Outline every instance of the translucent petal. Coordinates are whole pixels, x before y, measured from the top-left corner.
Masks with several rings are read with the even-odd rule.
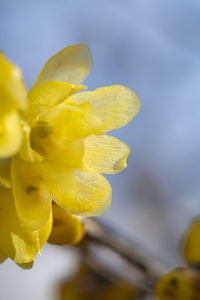
[[[86,88],[82,85],[78,85],[72,84],[66,82],[52,81],[47,81],[37,85],[30,90],[27,96],[28,106],[27,111],[28,109],[28,118],[34,119],[39,113],[40,111],[40,107],[43,106],[50,106],[50,107],[62,102],[67,99],[70,95],[80,90]]]
[[[109,183],[104,176],[98,174],[86,173],[82,172],[74,171],[76,181],[78,185],[78,194],[76,199],[72,201],[68,201],[66,209],[70,212],[76,214],[80,216],[93,216],[100,215],[104,212],[110,207],[111,201],[111,187]]]
[[[0,203],[0,248],[3,254],[10,257],[12,259],[17,263],[27,263],[32,261],[37,253],[43,245],[46,240],[47,240],[52,228],[52,216],[50,216],[46,223],[40,231],[36,231],[32,232],[31,231],[27,231],[21,226],[16,212],[12,195],[12,190],[10,189],[1,188],[0,191],[1,202]]]
[[[68,105],[62,106],[58,109],[60,109],[55,117],[51,120],[51,124],[53,128],[53,133],[52,137],[56,140],[67,141],[67,142],[76,140],[80,138],[88,135],[92,133],[93,133],[94,130],[90,123],[85,120],[85,118],[88,114],[88,110],[89,111],[91,107],[88,103],[84,103],[81,105]]]
[[[31,144],[33,149],[43,156],[47,158],[51,161],[62,161],[66,166],[73,165],[73,167],[77,166],[82,158],[83,148],[83,144],[80,138],[88,135],[93,132],[93,128],[84,118],[91,106],[85,103],[81,105],[72,105],[64,103],[56,106],[53,110],[49,108],[43,109],[43,111],[40,115],[40,117],[34,124],[32,128],[31,137]]]
[[[5,158],[10,156],[14,154],[18,151],[22,141],[22,132],[20,123],[20,119],[18,114],[17,111],[13,110],[12,111],[7,113],[3,116],[1,117],[0,122],[0,158]]]
[[[51,205],[52,197],[47,191],[44,184],[44,178],[42,178],[40,170],[40,163],[32,163],[21,160],[19,156],[12,157],[11,168],[11,174],[13,187],[13,191],[16,208],[19,217],[24,227],[30,230],[38,230],[44,226],[49,218],[51,210]]]
[[[46,161],[49,161],[50,164],[54,163],[57,167],[58,164],[66,168],[79,168],[81,164],[82,157],[84,152],[83,141],[79,139],[71,142],[68,141],[69,136],[67,134],[68,130],[64,128],[67,128],[67,124],[60,125],[60,132],[58,127],[52,126],[48,123],[44,121],[38,121],[32,130],[31,139],[31,144],[35,151],[45,158]]]
[[[37,240],[38,251],[40,254],[40,249],[43,247],[47,240],[51,232],[53,223],[52,209],[51,209],[49,218],[43,227],[38,231]]]
[[[76,44],[65,48],[49,59],[39,75],[36,81],[35,85],[47,81],[63,81],[68,82],[74,84],[80,84],[88,75],[92,64],[91,55],[89,50],[87,46],[83,44]]]
[[[88,216],[99,215],[109,208],[111,200],[111,188],[109,183],[106,178],[99,174],[94,174],[84,173],[76,171],[73,172],[69,169],[64,169],[59,166],[59,164],[46,167],[46,171],[42,170],[43,167],[39,168],[42,173],[46,172],[46,177],[44,174],[46,188],[51,195],[52,193],[53,199],[57,205],[70,212],[77,215],[84,216]],[[44,165],[45,161],[40,164]]]
[[[31,143],[30,137],[31,133],[31,129],[25,122],[22,127],[23,134],[23,138],[21,148],[20,146],[19,154],[20,158],[26,161],[32,162],[36,162],[44,160],[43,159],[43,157],[37,152],[32,148]]]
[[[131,89],[122,86],[116,85],[112,85],[114,86],[99,88],[94,91],[90,92],[82,92],[72,96],[72,99],[79,103],[86,101],[90,101],[93,107],[92,114],[99,117],[101,121],[101,125],[100,125],[99,129],[103,131],[109,131],[116,128],[119,128],[125,125],[136,115],[140,108],[140,101],[138,97]]]
[[[58,164],[62,164],[62,166],[67,168],[74,169],[80,168],[84,151],[83,141],[82,140],[78,140],[71,143],[63,143],[59,148],[59,145],[54,146],[54,148],[52,144],[51,151],[47,152],[47,157],[49,161],[53,162],[55,166]]]
[[[23,81],[21,72],[19,68],[13,64],[8,60],[6,58],[2,52],[0,52],[0,71],[1,69],[0,76],[0,107],[5,111],[9,111],[12,109],[19,107],[21,108],[24,107],[25,101],[25,99],[27,92],[25,85]]]
[[[44,178],[44,182],[45,186],[48,191],[48,193],[52,195],[53,200],[60,206],[66,209],[68,206],[68,202],[74,202],[77,197],[78,187],[73,173],[72,170],[66,168],[59,164],[54,164],[46,163],[46,161],[45,161],[41,163],[40,170],[41,173]]]
[[[97,172],[106,174],[110,174],[117,173],[123,170],[126,166],[126,160],[130,152],[129,148],[126,144],[111,136],[105,135],[92,135],[87,137],[83,139],[84,145],[84,153],[82,162],[84,170],[90,172]]]
[[[79,242],[82,237],[84,232],[84,228],[81,219],[69,213],[65,210],[54,204],[53,205],[53,228],[50,236],[48,240],[49,243],[60,245],[65,245],[74,244],[78,242]]]
[[[1,159],[0,162],[0,187],[12,188],[11,187],[11,172],[10,159]]]

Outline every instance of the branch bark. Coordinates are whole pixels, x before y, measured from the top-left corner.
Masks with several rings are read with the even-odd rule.
[[[166,269],[163,263],[157,258],[156,258],[145,249],[138,243],[127,238],[121,235],[109,226],[99,221],[94,218],[85,219],[85,226],[86,230],[85,239],[87,243],[105,247],[111,250],[116,253],[130,265],[136,270],[141,273],[144,279],[145,284],[151,289],[154,285],[157,280]]]

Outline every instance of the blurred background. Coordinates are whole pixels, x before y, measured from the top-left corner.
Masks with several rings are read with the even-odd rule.
[[[25,81],[30,88],[47,59],[62,48],[75,43],[86,43],[91,50],[93,58],[93,69],[85,84],[92,90],[98,87],[116,84],[121,84],[131,88],[139,95],[142,103],[141,111],[129,125],[112,134],[126,142],[132,149],[128,162],[128,168],[118,175],[108,176],[113,188],[113,201],[111,209],[101,218],[110,224],[117,230],[134,239],[165,262],[168,267],[180,263],[177,253],[178,242],[189,221],[200,213],[200,140],[199,131],[200,109],[200,0],[165,1],[151,0],[64,0],[6,1],[0,0],[0,47],[12,61],[22,69]],[[5,300],[16,299],[43,300],[56,300],[57,283],[75,269],[77,260],[76,249],[46,245],[42,251],[42,256],[37,258],[32,270],[22,270],[9,260],[0,266],[0,299]]]

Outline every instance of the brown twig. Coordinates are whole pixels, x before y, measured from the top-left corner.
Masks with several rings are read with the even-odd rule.
[[[143,249],[138,243],[131,240],[121,235],[115,231],[107,225],[98,221],[94,217],[89,219],[85,219],[85,225],[86,231],[85,240],[90,244],[96,245],[102,247],[102,246],[113,251],[113,252],[117,254],[129,264],[135,270],[141,274],[146,285],[150,288],[152,288],[157,280],[166,268],[159,259],[155,259],[148,251]]]

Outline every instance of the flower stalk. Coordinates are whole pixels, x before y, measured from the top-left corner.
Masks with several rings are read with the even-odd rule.
[[[126,273],[133,275],[133,281],[137,281],[137,286],[140,286],[146,290],[150,290],[154,287],[155,283],[161,275],[166,269],[166,267],[162,261],[158,258],[155,258],[148,250],[143,247],[136,241],[131,240],[124,236],[120,234],[108,225],[108,224],[98,221],[94,218],[88,218],[84,220],[86,232],[84,240],[85,240],[88,248],[95,245],[98,248],[108,249],[117,254],[118,258],[124,262],[126,266]],[[89,264],[93,264],[94,267],[98,262],[96,258],[92,260],[90,256],[90,252],[88,250],[87,252]],[[92,254],[97,252],[96,248]],[[119,274],[122,274],[121,270]],[[102,263],[99,264],[102,266]]]

